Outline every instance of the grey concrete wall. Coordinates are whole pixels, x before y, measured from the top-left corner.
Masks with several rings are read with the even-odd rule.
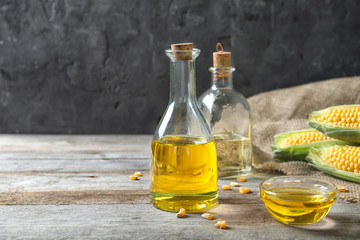
[[[207,69],[211,64],[213,51],[217,42],[221,41],[226,49],[233,52],[233,64],[237,70],[234,75],[235,87],[247,96],[266,91],[336,77],[360,75],[360,1],[350,0],[288,0],[284,1],[266,0],[211,1],[187,0],[170,1],[110,0],[47,0],[9,0],[0,2],[0,133],[152,133],[167,104],[169,93],[169,61],[162,51],[173,42],[192,42],[203,51],[197,61],[197,89],[198,95],[210,86],[210,75]]]

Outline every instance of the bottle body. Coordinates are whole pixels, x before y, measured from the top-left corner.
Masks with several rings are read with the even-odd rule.
[[[177,212],[180,208],[184,208],[188,212],[194,212],[203,211],[218,205],[217,178],[217,162],[215,145],[212,136],[203,116],[197,106],[195,92],[195,65],[194,61],[198,53],[194,52],[191,60],[174,60],[172,51],[168,50],[167,54],[171,59],[171,75],[170,98],[168,106],[155,132],[152,143],[152,159],[150,168],[151,174],[151,180],[150,197],[151,201],[154,206],[163,210]]]
[[[152,203],[158,208],[169,211],[177,211],[182,207],[188,212],[193,212],[202,211],[217,205],[217,177],[216,152],[214,142],[201,138],[176,135],[178,136],[167,136],[158,140],[153,140],[152,145],[153,159],[152,176],[151,193]]]
[[[252,164],[252,120],[250,108],[244,96],[232,87],[232,79],[231,73],[235,68],[223,68],[223,69],[209,68],[213,73],[213,86],[199,97],[198,102],[200,108],[212,132],[216,146],[218,166],[218,178],[229,178],[241,175],[246,175],[251,172]],[[217,74],[220,72],[227,72],[227,74]]]

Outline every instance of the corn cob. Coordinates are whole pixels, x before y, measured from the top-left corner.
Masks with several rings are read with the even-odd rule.
[[[342,141],[331,138],[324,135],[320,132],[314,129],[306,129],[298,131],[290,132],[279,134],[274,136],[275,140],[275,144],[270,148],[272,149],[274,158],[276,158],[283,161],[300,160],[304,161],[308,153],[310,148],[314,147],[318,147],[327,145],[328,146],[336,144],[340,145],[349,144],[346,142]]]
[[[344,105],[342,106],[335,106],[314,112],[309,115],[309,120],[308,125],[322,132],[327,136],[338,139],[350,142],[360,143],[360,105]]]
[[[337,177],[347,180],[360,183],[360,147],[354,146],[341,146],[335,145],[335,146],[311,149],[309,154],[306,159],[312,166],[324,172]]]

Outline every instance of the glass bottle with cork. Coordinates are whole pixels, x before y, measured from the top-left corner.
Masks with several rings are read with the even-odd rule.
[[[232,72],[236,70],[231,65],[231,52],[225,52],[222,45],[219,42],[216,47],[217,51],[213,53],[213,67],[208,68],[212,74],[212,87],[206,91],[199,97],[198,102],[200,108],[210,128],[214,138],[217,153],[218,169],[218,178],[230,178],[251,173],[252,163],[252,118],[249,104],[244,96],[233,87]]]
[[[195,59],[200,54],[200,50],[193,48],[193,43],[184,43],[182,44],[172,44],[171,49],[167,49],[165,52],[170,59],[170,99],[166,110],[154,134],[152,144],[152,158],[150,170],[151,176],[151,181],[150,198],[153,205],[160,209],[168,211],[177,212],[180,208],[184,208],[188,212],[200,212],[218,205],[217,178],[217,164],[216,151],[212,135],[201,112],[198,107],[196,98],[195,75]]]

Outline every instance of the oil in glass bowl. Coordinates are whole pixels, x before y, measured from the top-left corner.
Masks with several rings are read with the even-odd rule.
[[[337,187],[328,181],[303,177],[286,177],[274,177],[264,181],[260,185],[260,196],[271,215],[280,222],[289,225],[298,226],[309,225],[317,222],[327,215],[332,205],[336,201],[337,195]]]

